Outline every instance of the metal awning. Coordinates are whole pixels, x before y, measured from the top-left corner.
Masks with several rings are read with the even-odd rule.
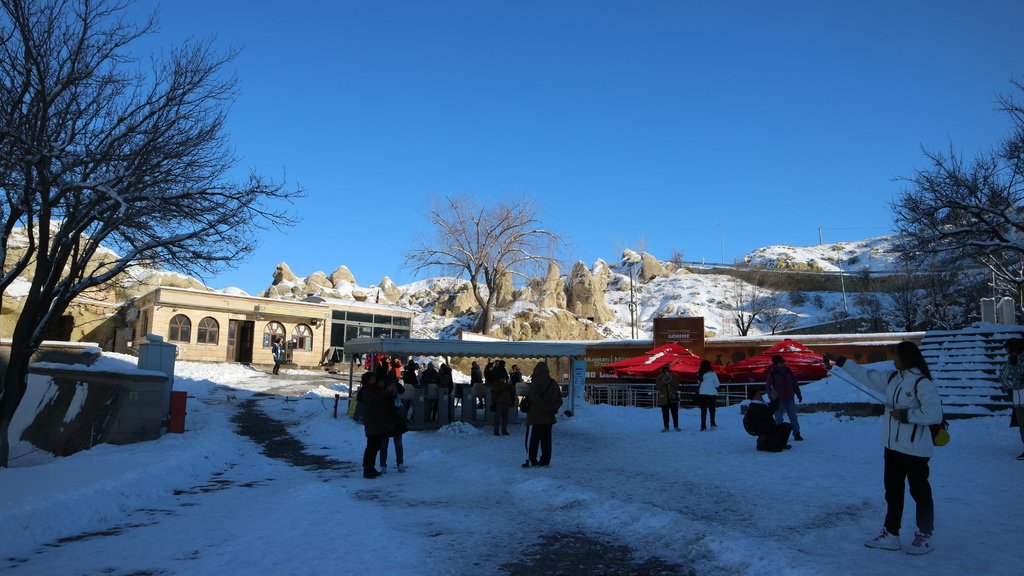
[[[582,357],[586,355],[586,345],[581,343],[550,342],[538,341],[493,341],[375,338],[360,338],[344,342],[345,354],[365,354],[370,353],[397,356],[419,355],[432,356],[523,358],[567,357],[571,356]]]

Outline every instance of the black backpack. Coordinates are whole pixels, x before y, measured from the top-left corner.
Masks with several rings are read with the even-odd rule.
[[[743,426],[747,433],[753,436],[758,436],[757,432],[754,426],[753,418],[751,417],[751,413],[748,406],[747,411],[743,418]]]

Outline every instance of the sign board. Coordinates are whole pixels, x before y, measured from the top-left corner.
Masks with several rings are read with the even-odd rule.
[[[575,359],[573,362],[573,371],[572,380],[574,397],[582,398],[586,379],[587,363],[585,359]]]
[[[654,318],[653,338],[655,347],[670,343],[676,343],[689,349],[695,354],[703,358],[705,353],[704,338],[704,317],[687,317],[685,318]]]

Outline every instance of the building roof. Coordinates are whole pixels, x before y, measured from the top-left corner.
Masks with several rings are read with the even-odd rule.
[[[379,353],[390,355],[427,355],[469,357],[534,358],[578,356],[586,356],[586,345],[579,343],[549,342],[541,341],[492,341],[374,338],[361,338],[346,341],[344,347],[346,353],[353,354]]]
[[[396,313],[402,313],[410,315],[415,315],[415,311],[398,305],[384,304],[373,302],[361,301],[319,296],[309,296],[302,300],[304,302],[321,303],[331,306],[354,307],[364,309],[377,310],[381,312]]]

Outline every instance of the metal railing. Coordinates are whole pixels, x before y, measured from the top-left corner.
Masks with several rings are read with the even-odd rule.
[[[607,404],[615,406],[626,406],[648,408],[657,407],[657,392],[654,384],[646,383],[600,384],[593,384],[587,383],[584,388],[584,400],[591,404]],[[740,384],[724,384],[719,387],[718,406],[728,406],[738,404],[747,398],[747,392],[751,387],[764,388],[764,383],[744,383]],[[697,387],[693,385],[684,385],[681,390],[680,405],[686,407],[696,406],[696,395]]]

